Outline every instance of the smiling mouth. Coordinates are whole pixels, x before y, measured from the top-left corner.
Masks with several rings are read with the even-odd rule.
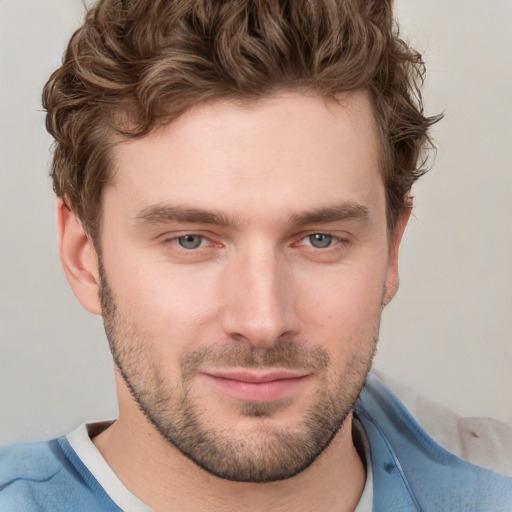
[[[218,391],[240,401],[261,402],[269,402],[287,398],[295,392],[310,378],[311,374],[304,372],[280,369],[263,371],[243,369],[231,369],[227,370],[209,371],[201,373],[208,383]]]

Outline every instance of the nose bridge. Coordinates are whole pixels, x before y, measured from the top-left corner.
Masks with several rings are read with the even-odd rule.
[[[286,263],[283,257],[275,247],[261,243],[244,249],[239,252],[230,266],[226,287],[226,297],[223,315],[223,330],[230,336],[244,339],[257,347],[263,348],[271,346],[278,338],[293,331],[292,293],[290,284],[287,278]]]

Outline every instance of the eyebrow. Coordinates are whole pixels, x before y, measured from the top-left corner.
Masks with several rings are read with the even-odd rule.
[[[228,216],[224,213],[219,211],[165,204],[159,204],[143,208],[134,218],[136,223],[146,225],[162,224],[172,222],[215,225],[226,227],[235,227],[239,225],[236,219]],[[316,208],[311,210],[295,212],[290,215],[286,223],[292,226],[298,226],[311,224],[326,223],[348,220],[365,220],[369,218],[369,211],[367,207],[355,202],[345,202],[340,204]]]
[[[149,225],[173,222],[177,222],[197,224],[203,224],[218,225],[226,227],[235,225],[234,219],[228,218],[223,212],[213,211],[195,208],[170,205],[164,205],[163,204],[146,207],[138,213],[134,218],[137,223]]]
[[[289,218],[288,223],[292,225],[303,225],[334,222],[348,220],[367,220],[369,217],[369,209],[362,204],[350,201],[337,205],[322,207],[307,211],[294,213]]]

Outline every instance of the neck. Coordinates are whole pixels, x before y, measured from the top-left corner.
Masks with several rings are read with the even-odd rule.
[[[365,481],[365,470],[352,441],[352,416],[347,417],[345,423],[328,447],[309,468],[292,478],[276,482],[262,484],[230,482],[213,476],[198,467],[161,437],[144,418],[129,421],[121,415],[119,419],[109,428],[96,437],[93,442],[125,486],[136,496],[156,512],[168,511],[170,502],[174,512],[233,511],[262,512],[267,510],[304,512],[309,511],[353,511],[361,495]]]

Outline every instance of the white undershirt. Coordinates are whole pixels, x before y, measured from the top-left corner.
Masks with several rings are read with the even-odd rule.
[[[150,508],[137,498],[125,487],[103,457],[90,438],[89,430],[97,430],[98,424],[84,424],[66,436],[69,443],[81,461],[116,505],[125,512],[153,512]],[[373,476],[370,453],[370,448],[366,434],[361,424],[354,418],[354,428],[358,430],[366,461],[367,478],[363,492],[354,512],[371,512],[373,507]]]
[[[369,442],[365,431],[361,423],[355,417],[353,420],[353,429],[358,431],[359,439],[363,449],[366,468],[366,480],[363,492],[357,505],[354,512],[372,512],[373,508],[373,472]]]
[[[154,512],[146,505],[131,493],[122,483],[103,457],[90,438],[87,425],[83,424],[75,430],[66,436],[69,443],[83,463],[115,504],[124,512]],[[94,426],[96,424],[91,424],[90,427]]]

